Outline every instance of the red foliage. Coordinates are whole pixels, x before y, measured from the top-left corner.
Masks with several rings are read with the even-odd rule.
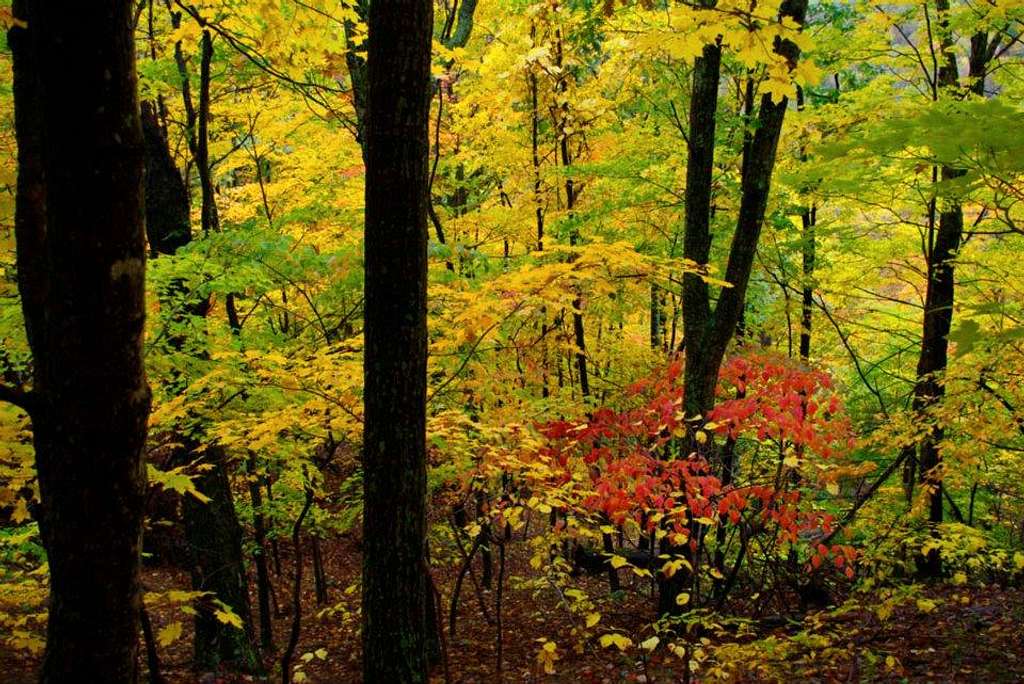
[[[743,518],[774,524],[780,542],[797,543],[802,531],[810,537],[829,533],[834,520],[829,515],[800,509],[800,491],[786,489],[789,480],[773,485],[724,486],[706,459],[694,454],[681,458],[671,458],[670,440],[686,432],[682,407],[681,363],[673,360],[664,371],[633,384],[628,391],[630,407],[618,410],[603,406],[581,421],[558,420],[538,427],[548,441],[542,452],[561,468],[561,483],[571,482],[573,473],[585,468],[590,481],[582,506],[618,525],[630,518],[648,532],[663,524],[686,539],[691,521],[698,519],[705,524],[738,525]],[[772,441],[779,447],[778,454],[790,447],[806,457],[831,459],[850,446],[852,431],[830,376],[768,353],[755,353],[730,358],[722,369],[718,403],[708,416],[708,428],[726,438]],[[820,546],[809,562],[816,568],[831,555],[837,568],[850,571],[851,548]]]

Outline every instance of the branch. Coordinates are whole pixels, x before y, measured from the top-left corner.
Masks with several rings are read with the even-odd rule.
[[[872,484],[856,501],[844,517],[820,543],[827,546],[836,535],[852,521],[860,509],[889,478],[903,462],[913,450],[904,448],[900,454]]]

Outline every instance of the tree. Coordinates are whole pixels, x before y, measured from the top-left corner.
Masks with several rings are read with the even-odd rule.
[[[9,32],[13,56],[19,168],[16,216],[20,294],[33,360],[33,388],[12,395],[31,415],[41,501],[38,519],[49,562],[51,595],[42,682],[95,681],[135,682],[141,593],[139,579],[145,476],[142,458],[151,396],[143,366],[145,242],[143,212],[143,141],[136,90],[133,2],[106,0],[93,3],[60,3],[20,0],[12,10],[22,22]]]
[[[755,132],[744,141],[741,177],[741,199],[725,272],[729,287],[723,288],[712,309],[708,282],[697,273],[684,273],[682,294],[684,338],[686,354],[683,400],[684,412],[693,422],[686,448],[691,452],[703,450],[695,435],[713,407],[720,368],[727,348],[742,316],[748,285],[764,220],[782,125],[789,102],[787,96],[777,97],[775,92],[765,92],[761,97]],[[711,219],[716,118],[721,67],[721,45],[715,43],[705,46],[693,69],[693,90],[689,122],[684,257],[698,264],[708,264],[712,244]],[[682,586],[682,576],[662,582],[659,602],[661,613],[678,610],[675,598]],[[807,0],[787,0],[781,4],[780,15],[799,26],[803,24],[807,8]],[[791,40],[777,38],[774,49],[790,69],[795,68],[801,49]],[[722,462],[722,473],[732,471],[732,462]],[[722,459],[731,460],[733,454],[725,452]]]
[[[204,497],[203,502],[192,496],[182,497],[182,521],[190,556],[189,561],[194,591],[209,592],[228,607],[241,619],[241,628],[219,619],[207,600],[196,612],[194,638],[195,664],[212,670],[223,664],[245,671],[259,671],[261,665],[255,642],[242,545],[242,531],[233,501],[226,450],[205,435],[204,420],[191,414],[175,428],[171,441],[177,445],[170,461],[176,468],[192,463],[200,473],[195,478],[196,488]],[[152,255],[172,255],[193,240],[189,214],[189,196],[168,145],[168,134],[158,114],[163,100],[142,103],[142,126],[146,146],[145,169],[146,229]],[[192,379],[186,368],[209,358],[205,320],[210,308],[210,295],[199,287],[189,285],[186,278],[174,278],[158,291],[163,329],[159,345],[163,353],[177,359],[167,391],[172,397],[182,394]],[[211,45],[210,33],[204,30],[201,41],[200,110],[197,115],[192,108],[187,70],[179,41],[175,43],[175,58],[182,80],[183,99],[187,120],[185,132],[190,155],[200,171],[201,229],[204,236],[217,229],[217,210],[208,157],[208,134]],[[270,618],[265,610],[260,614],[265,630]],[[171,22],[180,26],[181,17],[174,13]]]
[[[927,244],[925,250],[927,280],[920,347],[914,390],[913,408],[923,416],[926,410],[941,400],[945,394],[945,387],[941,376],[947,371],[949,336],[952,324],[956,286],[955,261],[964,237],[964,217],[961,202],[955,198],[947,200],[945,207],[939,207],[937,198],[932,198],[929,208]],[[933,424],[922,436],[918,443],[917,463],[921,482],[930,486],[928,522],[933,526],[943,522],[943,489],[941,444],[946,432],[940,424]],[[935,5],[938,16],[938,41],[929,41],[932,54],[939,52],[935,62],[941,62],[932,78],[932,95],[935,100],[954,91],[959,83],[959,68],[955,52],[956,46],[949,24],[949,0],[938,0]],[[981,30],[972,36],[968,65],[968,76],[971,81],[970,91],[977,96],[984,96],[984,86],[989,64],[999,47],[999,39],[991,40],[987,30]],[[931,549],[920,569],[928,576],[937,577],[941,572],[941,560],[938,549]],[[943,164],[936,172],[943,182],[953,181],[965,174],[964,170]],[[910,464],[911,479],[908,484],[912,487],[913,460]]]
[[[429,599],[425,566],[426,313],[429,116],[432,9],[430,0],[372,2],[369,11],[367,119],[365,129],[365,311],[363,468],[364,472],[363,671],[366,682],[426,682],[426,603]]]

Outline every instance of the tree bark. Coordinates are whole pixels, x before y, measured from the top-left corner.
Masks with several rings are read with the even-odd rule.
[[[948,336],[951,328],[956,286],[954,264],[963,237],[964,225],[962,206],[958,200],[952,199],[939,211],[937,231],[932,220],[926,257],[928,279],[925,300],[920,351],[916,372],[913,404],[914,412],[923,417],[929,408],[940,402],[946,393],[942,377],[948,365]],[[935,535],[935,527],[943,522],[943,496],[942,457],[939,445],[945,436],[944,427],[929,420],[929,426],[918,443],[917,474],[921,483],[930,485],[928,521]],[[936,75],[935,99],[955,88],[959,80],[959,69],[954,51],[956,46],[949,24],[949,0],[938,0],[935,7],[938,13],[939,47],[943,60]],[[984,82],[989,61],[994,55],[989,45],[987,32],[980,32],[972,37],[968,65],[971,88],[975,94],[984,95]],[[932,549],[918,566],[921,574],[928,577],[938,577],[943,569],[938,549]],[[964,170],[944,165],[940,171],[941,181],[951,181],[963,175]],[[937,200],[933,200],[930,210],[934,216]],[[912,490],[912,479],[907,478],[908,492]]]
[[[732,286],[721,290],[716,305],[712,310],[707,283],[696,274],[683,273],[683,321],[686,350],[683,398],[684,411],[690,421],[685,451],[711,453],[713,446],[710,439],[703,446],[695,437],[714,401],[719,372],[726,350],[742,317],[746,292],[764,218],[779,139],[788,101],[784,96],[777,104],[768,93],[760,99],[757,126],[752,138],[745,142],[741,175],[741,198],[737,222],[730,247],[724,278]],[[721,50],[719,44],[705,46],[700,58],[695,61],[689,124],[684,257],[701,265],[709,262],[711,244],[710,224],[717,102],[721,67]],[[676,573],[671,579],[660,582],[659,609],[662,613],[678,612],[675,600],[685,581],[685,573]],[[780,12],[802,26],[807,7],[807,0],[784,0]],[[778,40],[774,50],[795,67],[800,49],[790,41]],[[700,526],[691,525],[691,534],[698,538],[703,534]]]
[[[198,609],[195,621],[194,657],[196,665],[213,670],[224,663],[235,669],[250,672],[260,671],[262,666],[254,644],[248,586],[242,549],[242,531],[238,521],[225,462],[228,457],[221,446],[213,445],[203,450],[199,462],[206,467],[195,479],[196,488],[211,500],[203,502],[189,496],[183,497],[183,514],[186,536],[192,556],[192,585],[194,590],[208,592],[227,605],[242,619],[242,629],[224,624],[208,609]]]
[[[151,399],[143,364],[145,243],[143,209],[143,141],[137,102],[132,3],[122,0],[100,0],[90,3],[61,3],[17,0],[13,14],[28,24],[11,28],[19,170],[16,224],[20,291],[33,361],[34,385],[30,405],[41,499],[39,522],[50,570],[50,599],[42,682],[98,681],[136,683],[141,600],[140,549],[146,482],[142,456]]]
[[[263,509],[263,502],[260,485],[261,480],[257,472],[255,453],[250,451],[247,462],[248,486],[253,512],[254,539],[256,546],[254,558],[257,574],[257,590],[260,619],[260,641],[262,649],[266,652],[273,648],[273,625],[271,617],[270,601],[271,591],[267,558],[266,527],[266,519]]]
[[[168,146],[167,134],[159,119],[159,102],[144,101],[141,106],[141,120],[146,152],[145,159],[146,233],[152,257],[158,254],[172,254],[191,240],[188,192]]]
[[[369,4],[368,94],[365,133],[366,178],[365,255],[364,437],[363,678],[365,682],[424,682],[428,680],[425,554],[426,449],[425,445],[427,332],[426,327],[427,242],[430,75],[433,3],[429,0],[398,0]]]

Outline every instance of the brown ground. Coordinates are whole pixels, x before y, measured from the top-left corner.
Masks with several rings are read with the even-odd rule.
[[[922,614],[912,606],[900,609],[883,627],[870,611],[849,614],[833,625],[833,633],[841,634],[836,652],[818,662],[810,651],[773,664],[779,682],[855,682],[859,681],[914,682],[1024,682],[1024,593],[1013,589],[943,587],[934,591],[940,607],[934,613]],[[663,654],[655,653],[645,669],[640,661],[591,644],[581,655],[571,652],[568,634],[572,621],[551,592],[537,594],[514,587],[515,581],[506,583],[503,614],[503,681],[626,682],[682,682],[677,660],[666,662]],[[326,648],[326,660],[314,657],[305,667],[308,683],[359,682],[358,613],[358,591],[344,592],[356,582],[360,564],[357,542],[347,537],[323,544],[329,584],[328,605],[339,609],[332,615],[317,616],[326,606],[315,605],[311,568],[304,573],[302,637],[295,656]],[[457,637],[448,645],[450,680],[465,683],[498,681],[496,627],[483,619],[473,587],[467,579],[460,604]],[[191,672],[189,627],[173,645],[159,649],[163,670],[170,684],[258,681],[254,678]],[[602,623],[637,629],[650,617],[651,602],[638,591],[629,591],[626,598],[602,605]],[[0,652],[0,683],[17,684],[34,681],[38,661]],[[144,580],[149,591],[188,587],[187,574],[179,570],[146,568]],[[561,657],[555,675],[543,676],[536,663],[539,636],[557,640]],[[529,576],[528,551],[521,542],[509,545],[508,576]],[[283,607],[290,593],[291,564],[285,557],[282,577],[274,577],[275,591]],[[284,644],[292,618],[286,613],[274,621],[276,644]],[[182,617],[167,609],[153,613],[154,630]],[[437,576],[446,609],[455,571],[449,576]],[[592,596],[602,595],[603,578],[582,579]],[[771,681],[777,678],[758,678],[741,672],[733,681]],[[897,668],[883,665],[888,654],[899,659]],[[495,592],[483,592],[493,614]],[[281,655],[278,650],[267,659],[273,665]],[[444,681],[440,667],[435,681]],[[269,681],[281,681],[278,673]]]

